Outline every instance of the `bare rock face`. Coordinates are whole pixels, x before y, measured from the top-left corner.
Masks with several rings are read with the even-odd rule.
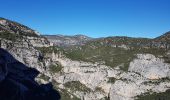
[[[108,100],[106,99],[115,100],[134,100],[136,96],[140,95],[144,93],[157,92],[157,93],[166,91],[170,86],[170,65],[166,61],[151,54],[137,54],[137,58],[130,62],[128,71],[121,70],[118,66],[114,68],[104,65],[104,63],[95,63],[79,61],[74,61],[70,59],[65,57],[60,51],[43,54],[39,48],[41,48],[53,46],[53,42],[57,45],[65,46],[70,45],[82,45],[91,39],[85,36],[80,35],[71,37],[67,36],[46,36],[51,42],[50,42],[45,38],[37,34],[37,32],[27,27],[17,23],[1,18],[0,19],[0,47],[5,49],[0,49],[0,100],[10,100],[13,96],[17,100],[39,100],[37,99],[46,100],[56,100],[56,94],[51,87],[50,82],[55,82],[55,87],[60,90],[65,90],[71,97],[75,96],[83,100]],[[125,44],[128,42],[122,42],[122,44],[118,43],[122,41],[134,40],[130,38],[124,37],[113,37],[107,39],[103,38],[104,42],[101,42],[102,46],[109,45],[114,48],[123,48],[126,50],[130,50],[133,43],[138,46],[150,47],[153,44],[150,44],[151,39],[144,39],[148,42],[140,43],[142,40],[138,43],[138,38],[128,44]],[[162,42],[157,42],[156,47],[160,47],[165,44],[159,44]],[[35,77],[37,81],[41,84],[48,84],[46,85],[40,85],[34,81]],[[168,51],[166,59],[170,58],[170,54]],[[50,69],[51,65],[55,65],[54,69]],[[167,38],[163,38],[160,40],[167,40]],[[15,39],[11,38],[11,37],[15,36]],[[167,33],[166,37],[170,35]],[[43,74],[45,76],[40,76]],[[7,50],[8,52],[4,51]]]
[[[170,73],[170,65],[163,62],[165,61],[162,59],[157,58],[154,56],[150,54],[138,54],[138,56],[137,54],[138,58],[134,60],[134,61],[130,63],[129,71],[134,72],[136,72],[140,74],[149,79],[158,79],[167,77],[168,73]]]
[[[54,80],[58,82],[60,88],[67,88],[63,85],[65,84],[74,81],[78,81],[86,86],[86,87],[91,89],[91,91],[90,92],[78,91],[71,91],[71,94],[72,93],[83,100],[97,100],[101,99],[105,97],[110,98],[110,100],[133,100],[139,95],[150,92],[163,92],[167,90],[170,85],[170,81],[168,78],[168,74],[170,70],[169,68],[169,64],[164,63],[163,59],[158,58],[153,55],[149,54],[138,54],[136,59],[133,60],[130,64],[130,66],[128,72],[125,72],[119,69],[115,69],[109,68],[109,66],[102,65],[97,63],[95,64],[88,62],[77,61],[73,61],[67,58],[56,57],[55,61],[56,61],[60,62],[63,67],[62,74],[56,77],[54,75]],[[115,82],[109,82],[109,78],[115,78]],[[99,92],[97,89],[100,88]],[[162,71],[157,71],[160,70]],[[155,75],[154,77],[152,76]]]
[[[38,63],[39,61],[40,52],[34,48],[30,41],[27,39],[20,40],[18,41],[14,41],[16,42],[12,41],[3,39],[0,39],[1,48],[3,48],[9,51],[16,59],[25,64],[28,66],[35,68],[36,68],[40,71],[42,72],[43,70],[44,69],[40,67],[43,67],[43,64],[42,66],[40,62],[40,64]]]
[[[117,80],[111,87],[110,92],[110,100],[134,100],[137,95],[140,95],[144,93],[153,92],[157,92],[157,93],[161,92],[165,92],[168,88],[170,84],[169,77],[170,65],[165,63],[164,62],[162,59],[158,58],[153,55],[149,54],[138,54],[136,59],[130,63],[129,70],[128,70],[129,72],[122,74],[124,75],[119,75],[121,76],[121,80]]]
[[[51,42],[55,44],[53,45],[68,47],[68,46],[83,45],[87,42],[91,40],[92,40],[92,38],[82,35],[67,36],[61,35],[44,35],[44,37],[45,37]]]
[[[37,99],[44,100],[59,100],[60,98],[60,96],[58,92],[54,90],[53,91],[52,85],[48,84],[40,85],[36,82],[35,83],[34,79],[39,73],[36,69],[30,68],[18,61],[11,55],[6,51],[4,49],[0,49],[0,100],[39,100]]]
[[[46,71],[44,70],[45,66],[48,66],[45,64],[42,63],[44,62],[40,62],[39,59],[43,57],[40,56],[42,56],[40,52],[35,48],[40,47],[46,47],[53,46],[46,38],[39,36],[36,31],[31,29],[28,27],[23,25],[16,22],[11,21],[3,18],[0,18],[0,47],[5,49],[9,52],[19,61],[25,64],[30,67],[35,68],[39,71],[42,72]],[[47,63],[49,60],[50,59],[46,59]]]
[[[105,97],[107,97],[111,85],[106,81],[108,81],[108,77],[111,77],[116,74],[120,72],[118,72],[108,67],[109,66],[95,64],[88,62],[73,61],[67,58],[59,58],[55,60],[59,62],[60,62],[63,67],[63,70],[61,75],[57,77],[53,77],[55,78],[53,79],[59,83],[61,88],[64,88],[63,85],[69,82],[77,81],[85,85],[85,87],[90,89],[89,92],[85,91],[77,90],[79,91],[71,91],[71,93],[72,93],[78,97],[85,100],[96,100],[101,99]],[[108,72],[106,71],[109,71],[109,73],[114,73],[108,75]]]
[[[4,18],[0,18],[0,32],[7,32],[17,34],[31,36],[37,36],[40,34],[34,30],[33,30],[28,27],[23,25],[16,22],[11,21]]]

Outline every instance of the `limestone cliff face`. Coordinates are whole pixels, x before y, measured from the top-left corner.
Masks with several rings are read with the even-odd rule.
[[[133,59],[135,60],[131,62],[128,71],[130,71],[126,73],[120,78],[123,80],[118,80],[111,86],[110,93],[110,99],[113,100],[134,100],[136,96],[144,93],[153,92],[159,93],[160,92],[165,92],[168,88],[170,84],[169,77],[170,69],[170,64],[164,63],[164,60],[156,57],[150,54],[138,54],[136,59]]]
[[[27,67],[22,63],[16,60],[13,56],[3,49],[0,48],[0,100],[35,100],[39,99],[44,100],[59,100],[60,98],[60,96],[58,92],[54,90],[51,84],[48,84],[40,85],[36,82],[34,80],[35,78],[39,73],[36,69]]]
[[[167,76],[170,72],[170,68],[169,64],[163,62],[165,61],[162,59],[157,58],[154,56],[150,54],[140,54],[136,56],[138,56],[138,59],[135,59],[134,61],[130,63],[129,71],[139,73],[143,76],[149,79],[159,79],[164,78],[169,76]]]
[[[129,62],[129,66],[127,71],[121,69],[122,64],[114,67],[106,66],[105,63],[95,62],[96,63],[82,61],[78,60],[77,61],[66,57],[63,52],[55,48],[58,47],[53,47],[53,43],[49,42],[45,37],[40,36],[33,30],[27,27],[17,23],[4,19],[0,19],[0,47],[6,50],[0,49],[0,91],[6,89],[2,87],[6,87],[10,86],[14,87],[19,88],[19,92],[14,88],[12,88],[12,92],[17,94],[15,97],[19,97],[17,93],[25,94],[25,93],[29,95],[22,95],[25,97],[29,96],[32,98],[36,95],[32,95],[32,93],[38,94],[42,97],[41,100],[46,100],[46,96],[48,97],[51,90],[50,86],[46,88],[39,85],[40,84],[44,84],[52,82],[56,89],[65,94],[70,96],[69,100],[72,100],[76,97],[82,100],[133,100],[139,95],[150,92],[157,92],[157,93],[166,91],[170,86],[170,64],[166,60],[161,57],[162,55],[156,56],[152,54],[145,53],[135,54],[136,58]],[[132,45],[138,46],[139,45],[144,47],[152,45],[149,39],[144,39],[148,42],[140,43],[143,39],[135,39],[124,37],[116,37],[114,38],[110,38],[99,40],[100,46],[108,45],[114,48],[123,48],[126,50],[130,50]],[[170,59],[170,53],[167,49],[166,54],[166,59]],[[130,44],[134,42],[129,42],[129,44],[123,41],[137,41],[133,44]],[[0,94],[0,97],[3,96],[7,96],[3,94]],[[114,43],[123,42],[118,45]],[[13,94],[9,91],[5,91],[5,93],[10,92],[8,93]],[[17,99],[18,100],[26,100],[28,99]],[[36,88],[37,92],[32,88]],[[47,95],[44,94],[48,91]],[[35,79],[37,82],[34,81],[34,77]],[[4,51],[7,50],[8,52]]]
[[[30,28],[26,26],[16,22],[12,21],[9,20],[4,18],[0,18],[0,32],[7,32],[17,34],[31,36],[37,36],[40,34],[34,30],[33,30]]]
[[[0,38],[0,44],[1,48],[3,48],[9,51],[16,59],[25,64],[28,66],[35,68],[36,68],[40,71],[43,71],[43,67],[46,65],[41,64],[43,63],[39,61],[40,56],[41,58],[41,53],[37,50],[35,48],[36,46],[40,47],[38,46],[49,46],[51,45],[47,44],[44,45],[43,41],[41,44],[36,43],[37,41],[36,39],[34,42],[32,38],[32,40],[29,40],[29,38],[24,38],[20,40],[13,41]],[[39,41],[41,41],[41,39],[37,40]]]
[[[93,39],[94,38],[87,37],[89,36],[81,35],[68,36],[60,35],[42,35],[45,37],[51,42],[55,44],[53,45],[68,47],[68,46],[83,45],[87,42]]]
[[[110,98],[110,100],[134,100],[136,96],[140,95],[144,93],[153,92],[163,92],[167,90],[170,85],[170,82],[168,78],[169,77],[170,69],[170,65],[166,63],[164,63],[164,60],[156,57],[154,55],[148,54],[138,54],[136,59],[130,63],[130,66],[128,72],[126,72],[116,68],[111,68],[108,66],[103,65],[98,63],[95,64],[88,62],[73,61],[67,58],[58,58],[54,60],[57,61],[63,66],[62,74],[56,75],[58,76],[53,76],[55,81],[59,84],[59,88],[68,89],[69,91],[83,100],[98,100],[104,98]],[[68,83],[71,82],[75,82],[73,81],[77,81],[84,85],[91,90],[87,92],[80,90],[74,91],[64,86]],[[110,79],[114,79],[114,82],[113,80],[111,81]]]
[[[9,51],[16,59],[30,67],[36,68],[37,69],[41,72],[43,72],[46,65],[39,61],[42,55],[41,54],[36,48],[39,47],[46,47],[53,46],[53,44],[49,42],[46,38],[39,36],[39,35],[36,31],[31,29],[28,27],[23,25],[16,22],[11,21],[3,18],[0,18],[0,47],[5,49]]]

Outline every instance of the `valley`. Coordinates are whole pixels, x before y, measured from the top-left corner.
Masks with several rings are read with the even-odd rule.
[[[98,38],[92,38],[87,36],[81,35],[70,36],[58,35],[40,35],[40,33],[26,26],[10,20],[4,18],[0,18],[0,47],[7,51],[17,60],[30,68],[35,68],[39,73],[35,79],[35,80],[39,85],[51,83],[54,89],[59,92],[62,100],[169,100],[170,78],[170,32],[167,32],[161,36],[150,39],[151,38],[135,38],[123,36],[118,36]],[[15,74],[21,68],[16,68]]]

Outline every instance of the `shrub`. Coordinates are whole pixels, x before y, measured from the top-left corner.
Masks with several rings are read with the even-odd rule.
[[[70,81],[72,82],[68,82],[63,85],[67,88],[69,88],[73,91],[76,91],[89,92],[91,91],[91,89],[87,87],[83,84],[78,81]]]
[[[46,80],[44,81],[49,81],[50,78],[47,76],[43,74],[42,74],[38,77],[41,79]]]
[[[61,100],[80,100],[80,99],[76,97],[76,96],[71,93],[70,93],[65,89],[59,89],[58,87],[58,83],[57,82],[53,80],[52,83],[54,87],[55,90],[59,91],[61,98]],[[72,98],[71,96],[72,94]]]
[[[169,93],[170,95],[170,90],[165,91],[167,92],[157,93],[151,93],[153,94],[148,93],[142,94],[144,95],[137,96],[136,100],[170,100],[170,96]]]
[[[115,83],[116,79],[117,78],[111,77],[109,77],[108,83]]]
[[[12,33],[5,32],[1,32],[0,34],[0,38],[6,39],[7,40],[16,41],[17,39],[21,39],[22,37],[22,36]]]
[[[49,71],[53,73],[57,73],[61,71],[62,70],[62,66],[59,64],[51,64],[49,67]]]

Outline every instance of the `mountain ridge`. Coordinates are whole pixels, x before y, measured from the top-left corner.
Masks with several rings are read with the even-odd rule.
[[[0,32],[6,32],[18,34],[24,35],[37,36],[41,34],[36,31],[22,24],[18,23],[14,21],[9,20],[4,18],[0,18]]]
[[[35,36],[27,35],[27,32],[21,30],[23,28],[17,28],[18,33],[7,31],[7,36],[11,36],[8,34],[13,34],[12,38],[16,37],[15,41],[4,36],[4,31],[0,32],[0,47],[3,48],[13,55],[13,57],[22,63],[30,68],[34,68],[40,72],[38,76],[35,79],[38,84],[45,84],[52,83],[53,87],[59,92],[61,96],[61,100],[120,100],[133,100],[139,97],[145,93],[151,93],[151,94],[155,92],[162,93],[169,89],[170,85],[170,51],[169,44],[166,42],[169,38],[169,33],[163,35],[163,37],[156,39],[139,38],[116,36],[118,37],[110,37],[95,39],[89,39],[81,35],[73,37],[73,42],[69,41],[72,41],[72,37],[63,37],[63,41],[60,36],[56,38],[64,43],[71,45],[71,47],[67,47],[54,44],[48,40],[44,37],[40,35]],[[0,79],[4,75],[4,71],[0,71]],[[24,74],[18,73],[20,77]],[[18,27],[15,23],[13,27]],[[18,78],[14,74],[13,78]],[[19,71],[19,68],[14,70]],[[24,32],[21,34],[18,32]],[[19,65],[14,67],[18,67]]]
[[[66,47],[71,46],[80,46],[84,45],[89,42],[92,42],[100,40],[113,39],[113,40],[115,39],[119,40],[118,39],[122,40],[120,39],[129,39],[138,40],[136,39],[143,40],[150,40],[150,44],[148,41],[148,45],[155,44],[153,43],[161,45],[161,43],[165,43],[167,44],[165,45],[169,45],[165,48],[169,48],[170,45],[166,43],[170,43],[169,42],[170,36],[169,37],[170,32],[167,32],[162,35],[154,38],[136,37],[120,36],[111,36],[105,37],[93,38],[83,35],[69,35],[71,36],[67,35],[43,35],[41,36],[45,36],[48,40],[52,42],[56,45],[59,46],[63,46],[61,47],[66,46]],[[78,36],[81,36],[85,38],[81,38]],[[164,40],[163,38],[164,36]],[[161,38],[163,39],[160,39]]]
[[[72,36],[64,35],[41,35],[45,37],[50,41],[53,42],[55,45],[60,46],[66,46],[67,48],[67,46],[82,45],[86,43],[88,41],[92,40],[94,39],[84,35],[76,35]]]

